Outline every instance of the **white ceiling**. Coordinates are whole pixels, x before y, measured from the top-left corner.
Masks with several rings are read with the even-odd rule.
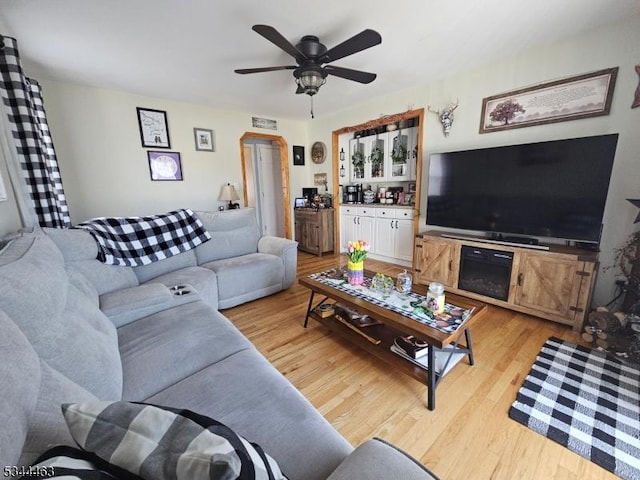
[[[254,24],[270,24],[295,45],[303,35],[317,35],[328,49],[369,27],[382,35],[382,44],[338,61],[334,65],[378,73],[378,79],[366,85],[331,76],[314,98],[316,118],[413,85],[424,84],[497,58],[561,39],[633,15],[640,15],[640,0],[325,0],[316,4],[307,1],[279,0],[0,0],[0,33],[17,38],[23,64],[28,75],[38,78],[63,81],[212,106],[217,108],[245,111],[273,118],[309,119],[309,96],[294,94],[296,86],[290,70],[248,75],[234,74],[234,69],[293,64],[292,58],[252,30]]]

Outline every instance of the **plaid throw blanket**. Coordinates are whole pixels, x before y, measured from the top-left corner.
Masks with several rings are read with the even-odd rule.
[[[75,228],[83,229],[90,232],[98,244],[98,259],[107,264],[126,266],[138,266],[152,263],[191,249],[211,238],[201,222],[190,209],[180,209],[166,214],[143,217],[121,217],[97,218],[78,224]]]

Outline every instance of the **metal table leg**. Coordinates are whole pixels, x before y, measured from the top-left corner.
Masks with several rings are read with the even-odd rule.
[[[427,406],[429,410],[435,410],[435,400],[436,380],[435,357],[435,348],[429,344],[427,353],[428,357],[428,366],[429,364],[427,375]]]
[[[304,328],[308,327],[308,322],[311,310],[312,310],[312,306],[315,293],[312,289],[310,295],[310,296],[306,313],[304,323]]]

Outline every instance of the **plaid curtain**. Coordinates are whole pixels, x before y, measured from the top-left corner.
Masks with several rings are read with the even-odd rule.
[[[25,182],[40,226],[66,228],[71,226],[68,207],[65,197],[57,160],[45,113],[40,85],[36,81],[25,77],[20,62],[16,39],[0,35],[5,47],[0,50],[0,91]]]

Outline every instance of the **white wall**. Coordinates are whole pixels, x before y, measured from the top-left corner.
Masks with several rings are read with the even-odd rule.
[[[242,175],[240,159],[240,138],[247,130],[283,136],[289,144],[306,144],[306,127],[304,122],[294,122],[278,119],[278,130],[262,130],[251,127],[251,114],[218,110],[203,106],[133,95],[121,92],[41,80],[46,109],[72,219],[73,224],[97,216],[124,216],[162,213],[172,209],[186,207],[194,209],[213,210],[226,203],[218,200],[222,185],[229,181],[238,185],[242,203]],[[137,120],[136,106],[166,111],[172,151],[181,152],[183,181],[150,181],[147,157],[147,149],[142,147]],[[195,151],[193,127],[215,130],[215,152]],[[293,175],[292,184],[296,185],[304,182]]]
[[[412,108],[426,108],[430,104],[437,109],[459,99],[459,106],[455,112],[455,120],[449,137],[444,137],[438,118],[432,113],[425,113],[422,185],[426,187],[427,161],[429,153],[613,133],[620,133],[606,208],[600,258],[601,266],[593,303],[603,305],[613,298],[615,269],[605,268],[613,264],[614,249],[622,245],[634,228],[633,221],[639,211],[625,199],[640,198],[640,108],[630,108],[638,81],[634,66],[640,62],[640,16],[621,22],[561,43],[547,46],[442,80],[392,94],[311,122],[309,126],[309,138],[320,139],[328,137],[328,132],[377,118],[382,114],[393,114]],[[610,115],[593,118],[483,134],[478,133],[482,101],[484,97],[561,78],[617,66],[619,70]],[[425,223],[426,188],[422,189],[421,225]]]

